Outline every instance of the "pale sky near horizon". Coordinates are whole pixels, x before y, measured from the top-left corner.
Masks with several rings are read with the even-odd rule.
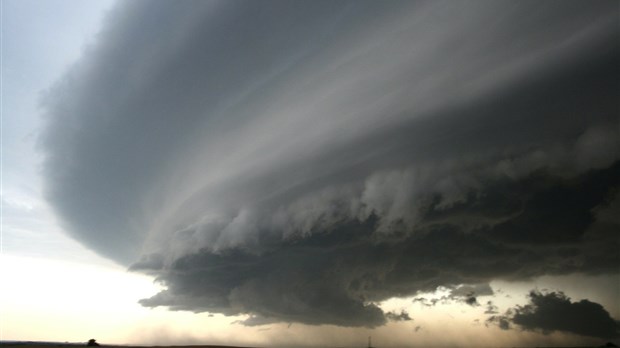
[[[599,343],[618,340],[620,315],[619,238],[619,161],[618,84],[612,77],[618,70],[618,6],[612,2],[549,2],[539,8],[528,2],[350,2],[206,1],[175,3],[160,1],[2,0],[2,194],[0,284],[0,340],[86,341],[91,337],[104,344],[229,344],[261,346],[364,346],[370,334],[376,346],[528,346]],[[564,323],[549,312],[560,307]]]

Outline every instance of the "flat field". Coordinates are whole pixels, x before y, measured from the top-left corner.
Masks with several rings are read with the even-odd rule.
[[[38,344],[29,342],[27,343],[1,343],[0,348],[88,348],[85,344],[67,343],[68,344],[58,343],[48,343]],[[150,346],[128,345],[111,345],[101,344],[98,348],[257,348],[255,347],[246,347],[222,345],[172,345]],[[597,346],[568,346],[562,347],[558,346],[552,347],[545,347],[541,346],[535,348],[595,348],[616,347],[614,346],[599,345]],[[513,348],[520,348],[518,347],[510,347]],[[372,347],[375,348],[381,348],[379,347]],[[425,347],[417,347],[421,348]],[[499,347],[503,348],[507,347]]]

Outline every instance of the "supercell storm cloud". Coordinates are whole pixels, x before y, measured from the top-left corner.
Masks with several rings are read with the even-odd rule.
[[[121,1],[109,15],[102,30],[83,55],[42,98],[47,124],[40,141],[46,159],[44,169],[48,199],[72,236],[91,249],[137,271],[155,275],[168,289],[140,302],[145,306],[227,314],[250,314],[247,325],[282,322],[376,327],[398,315],[381,311],[378,301],[461,284],[484,290],[493,279],[519,280],[544,275],[617,273],[619,264],[620,154],[619,97],[620,49],[617,2],[349,1],[226,1]]]

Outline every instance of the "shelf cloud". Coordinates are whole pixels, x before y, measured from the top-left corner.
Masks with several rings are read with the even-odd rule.
[[[244,325],[280,322],[376,327],[409,314],[384,313],[377,303],[388,298],[410,296],[442,286],[463,289],[462,297],[477,305],[476,295],[489,294],[488,282],[496,279],[521,280],[543,275],[617,273],[620,253],[617,212],[620,207],[620,129],[618,117],[620,39],[617,27],[617,3],[610,1],[485,2],[401,1],[225,1],[121,1],[109,14],[101,32],[60,80],[43,94],[41,103],[46,125],[39,139],[47,196],[69,234],[89,248],[136,271],[154,275],[167,289],[139,303],[147,307],[166,306],[173,310],[251,315]]]

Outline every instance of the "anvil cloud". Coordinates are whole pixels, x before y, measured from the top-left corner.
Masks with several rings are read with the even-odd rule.
[[[523,279],[550,274],[605,274],[618,272],[620,249],[617,238],[620,173],[618,109],[620,41],[617,26],[617,2],[389,1],[232,1],[121,1],[109,15],[102,31],[81,58],[42,98],[47,124],[41,137],[48,199],[72,236],[94,251],[136,270],[155,275],[168,289],[140,303],[174,309],[250,315],[247,326],[277,321],[375,327],[387,322],[376,302],[442,286],[485,284],[495,279]]]

